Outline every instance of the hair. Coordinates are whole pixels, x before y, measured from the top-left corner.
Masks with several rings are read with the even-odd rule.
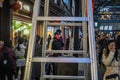
[[[5,41],[4,46],[8,47],[12,47],[12,41],[10,40],[5,40],[4,43]]]
[[[18,44],[16,48],[19,52],[20,50],[20,44],[23,44],[24,40],[23,38],[19,38],[18,40]]]
[[[37,44],[40,39],[41,39],[39,35],[36,35],[36,42]]]
[[[59,29],[55,31],[59,33],[57,34],[61,34],[61,30]]]
[[[116,43],[115,40],[110,40],[108,43],[107,47],[106,51],[107,49],[106,56],[107,57],[108,57],[110,50],[108,49],[108,45],[113,42]],[[114,58],[118,61],[118,53],[117,48],[115,52]]]

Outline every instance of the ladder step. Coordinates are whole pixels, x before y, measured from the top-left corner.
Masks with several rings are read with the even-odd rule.
[[[42,77],[52,79],[85,79],[85,76],[66,76],[54,75],[45,75]]]
[[[48,22],[47,25],[50,26],[82,26],[82,23],[55,23],[51,22],[53,23]]]
[[[67,53],[72,54],[70,53],[79,54],[83,54],[85,52],[82,50],[45,50],[45,53]]]
[[[90,63],[90,61],[91,63],[90,58],[73,58],[75,57],[70,58],[60,57],[46,57],[48,58],[44,57],[46,58],[40,57],[34,57],[32,60],[32,62],[47,62],[60,63]]]
[[[88,18],[86,17],[36,17],[37,20],[42,21],[46,20],[49,21],[88,21]]]

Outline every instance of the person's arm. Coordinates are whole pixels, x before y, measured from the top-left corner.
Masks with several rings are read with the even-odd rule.
[[[115,53],[111,51],[110,50],[108,57],[106,57],[105,53],[103,53],[102,60],[104,65],[109,66],[110,66],[112,61],[114,57],[114,55]]]
[[[17,59],[13,50],[11,49],[10,48],[8,52],[9,52],[10,61],[11,59],[14,71],[16,71],[16,67],[17,67],[16,61]]]

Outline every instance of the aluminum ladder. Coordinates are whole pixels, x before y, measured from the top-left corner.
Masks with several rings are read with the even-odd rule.
[[[33,11],[32,26],[30,38],[29,42],[28,51],[26,62],[26,66],[25,71],[24,80],[32,80],[30,79],[31,71],[31,63],[36,62],[41,62],[41,76],[40,80],[45,80],[46,78],[53,79],[85,79],[87,80],[88,79],[84,77],[86,76],[68,76],[50,75],[45,75],[45,64],[46,62],[61,63],[71,63],[88,64],[88,62],[91,66],[91,80],[98,80],[97,69],[96,55],[96,51],[94,35],[94,23],[93,19],[92,4],[92,0],[82,0],[82,10],[83,12],[82,17],[50,17],[48,16],[49,6],[49,0],[45,0],[44,11],[44,16],[38,16],[38,15],[40,11],[41,0],[35,0]],[[87,51],[84,51],[86,47],[85,44],[85,42],[83,42],[83,49],[82,51],[78,50],[46,50],[46,37],[45,37],[47,34],[47,26],[49,25],[58,25],[75,26],[79,26],[83,25],[83,37],[85,40],[86,32],[84,31],[86,24],[88,27],[89,44],[89,48],[90,58],[73,58],[57,57],[45,57],[45,53],[51,53],[49,52],[56,53],[65,53],[82,54],[86,52]],[[44,28],[43,31],[44,35],[43,40],[42,57],[34,57],[32,56],[34,51],[35,42],[36,30],[37,25],[37,21],[43,21]],[[61,21],[82,21],[82,25],[81,23],[57,23],[55,24],[49,23],[46,21],[56,21],[54,20]],[[86,13],[86,6],[87,8],[88,15],[89,16],[85,17]],[[88,24],[85,23],[88,22]]]

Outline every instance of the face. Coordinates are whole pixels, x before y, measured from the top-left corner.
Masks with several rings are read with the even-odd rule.
[[[108,46],[108,48],[111,52],[111,50],[115,50],[116,46],[115,48],[115,42],[111,42]]]
[[[105,37],[102,35],[101,34],[100,39],[103,39]]]
[[[59,35],[57,34],[54,36],[58,39],[59,39]]]

